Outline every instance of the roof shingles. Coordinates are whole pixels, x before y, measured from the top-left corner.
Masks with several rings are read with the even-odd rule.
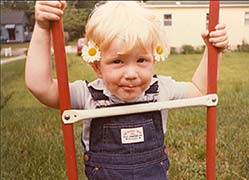
[[[25,21],[25,13],[22,11],[10,11],[3,13],[1,11],[1,24],[18,24],[25,23],[26,19]]]

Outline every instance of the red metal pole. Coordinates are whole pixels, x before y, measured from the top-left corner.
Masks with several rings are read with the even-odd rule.
[[[217,108],[215,107],[208,107],[207,110],[207,135],[206,166],[207,180],[215,180],[216,168],[215,155],[216,157],[216,116]],[[215,93],[217,93],[217,68],[218,52],[217,48],[213,47],[209,42],[208,47],[208,94]],[[210,0],[209,9],[209,32],[213,31],[218,23],[219,17],[219,7],[220,3],[219,0]]]
[[[56,70],[58,82],[59,91],[60,105],[60,113],[62,114],[64,110],[67,110],[71,108],[70,101],[69,89],[68,84],[68,77],[66,59],[65,47],[64,38],[64,33],[62,19],[60,20],[52,23],[52,31],[53,43],[55,59],[56,66]],[[62,127],[64,140],[64,144],[67,170],[68,180],[77,180],[78,178],[77,166],[76,159],[76,154],[74,140],[74,136],[73,125],[65,125],[62,121]]]

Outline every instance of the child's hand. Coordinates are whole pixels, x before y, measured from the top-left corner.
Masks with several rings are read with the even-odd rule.
[[[63,11],[66,6],[66,2],[64,1],[36,1],[35,10],[35,18],[38,25],[40,27],[48,30],[50,27],[50,21],[54,21],[59,20],[63,13]]]
[[[210,43],[221,51],[222,51],[228,47],[229,42],[227,33],[226,28],[227,27],[223,24],[217,24],[215,27],[215,31],[213,31],[209,33],[209,31],[204,32],[201,34],[204,41],[207,46],[209,41]]]

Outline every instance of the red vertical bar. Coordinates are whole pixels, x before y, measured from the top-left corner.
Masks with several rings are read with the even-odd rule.
[[[207,180],[215,180],[216,176],[216,164],[215,160],[216,152],[216,116],[217,108],[215,107],[208,107],[207,110],[207,140],[206,161],[206,166]],[[217,48],[216,48],[209,43],[208,46],[208,94],[213,93],[217,93],[217,68],[218,52]],[[209,32],[213,31],[218,23],[219,17],[219,4],[220,6],[219,0],[210,0],[209,9]]]
[[[59,91],[60,105],[60,112],[62,116],[63,111],[71,108],[69,91],[68,82],[68,77],[66,59],[65,47],[64,38],[64,33],[62,20],[51,23],[53,24],[52,25],[52,34],[54,51],[56,67],[56,71],[57,75]],[[66,159],[67,172],[68,176],[68,180],[77,180],[78,178],[75,147],[74,140],[74,136],[73,125],[65,125],[62,121],[62,127],[64,140],[64,144]]]

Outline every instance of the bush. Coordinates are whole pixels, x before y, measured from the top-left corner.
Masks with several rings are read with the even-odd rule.
[[[195,52],[195,50],[193,46],[191,45],[183,45],[182,48],[182,53],[185,54],[194,54]]]
[[[204,45],[200,47],[197,47],[195,50],[196,55],[197,54],[202,54],[203,53],[205,49],[205,45]]]
[[[170,54],[178,54],[176,47],[171,47],[170,50]]]
[[[249,52],[249,44],[247,44],[247,43],[243,41],[242,44],[243,45],[237,45],[237,51],[242,52]]]
[[[76,6],[78,1],[71,1],[73,2],[68,1],[68,6],[65,10],[63,17],[63,20],[64,30],[69,33],[68,40],[69,41],[76,40],[84,35],[85,31],[85,25],[87,21],[89,15],[91,11],[91,7],[81,8],[74,7]],[[83,1],[82,1],[82,3],[85,2],[86,4],[89,3],[90,5],[91,1]]]

